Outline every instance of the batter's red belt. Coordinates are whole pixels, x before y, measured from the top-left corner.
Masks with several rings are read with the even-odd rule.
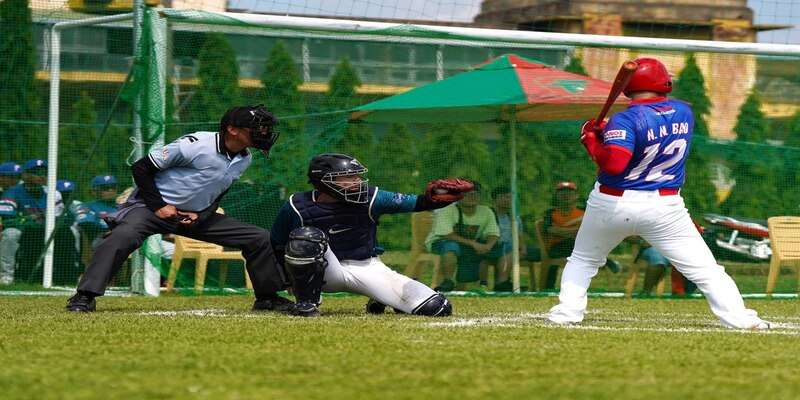
[[[620,197],[624,194],[625,190],[617,189],[609,187],[604,185],[600,185],[599,190],[600,192],[608,195]],[[660,196],[664,196],[677,195],[680,189],[673,189],[659,188],[658,191]]]

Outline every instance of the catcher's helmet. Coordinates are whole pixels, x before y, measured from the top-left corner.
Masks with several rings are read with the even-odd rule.
[[[220,122],[220,133],[226,132],[228,126],[250,128],[254,148],[261,150],[266,157],[270,149],[278,139],[280,133],[274,131],[274,126],[280,124],[280,121],[268,110],[261,104],[254,106],[249,106],[233,107],[227,110]]]
[[[671,92],[673,87],[673,83],[671,77],[673,74],[669,73],[663,63],[653,58],[639,58],[634,61],[639,65],[625,88],[624,92],[627,97],[630,92],[641,91],[651,91],[665,94]]]
[[[341,200],[352,203],[365,203],[368,201],[367,188],[368,179],[362,177],[359,182],[348,185],[343,185],[335,180],[337,176],[354,175],[360,175],[369,171],[359,161],[347,154],[323,154],[316,156],[311,160],[308,172],[309,181],[317,190],[335,197]]]

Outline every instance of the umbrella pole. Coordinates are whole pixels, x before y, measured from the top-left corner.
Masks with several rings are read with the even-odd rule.
[[[510,179],[511,195],[512,199],[511,204],[511,226],[512,248],[512,265],[511,272],[513,292],[520,293],[520,262],[519,257],[518,206],[517,169],[516,125],[515,114],[512,110],[509,121],[510,135],[510,148],[511,164]]]

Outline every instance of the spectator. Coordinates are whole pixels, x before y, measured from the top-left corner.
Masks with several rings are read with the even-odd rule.
[[[14,282],[17,259],[17,252],[22,241],[23,231],[32,230],[28,237],[35,238],[41,236],[43,240],[47,192],[44,186],[47,180],[47,160],[33,159],[26,162],[23,169],[22,181],[16,185],[7,189],[0,200],[0,216],[2,216],[4,228],[0,237],[0,284],[8,285]],[[64,207],[60,193],[56,192],[56,216],[60,216],[63,212]]]
[[[0,164],[0,195],[9,188],[16,185],[20,182],[22,171],[22,166],[14,162],[8,162]]]
[[[436,290],[442,292],[450,291],[454,289],[463,290],[468,282],[479,282],[480,258],[491,250],[497,241],[500,233],[494,214],[488,206],[480,205],[481,189],[479,184],[475,183],[474,190],[466,194],[463,199],[456,203],[436,211],[431,232],[424,243],[429,251],[442,256],[441,262],[444,278]]]
[[[93,178],[90,183],[93,200],[82,204],[77,210],[75,218],[75,224],[80,231],[82,237],[87,239],[91,244],[91,248],[95,249],[102,239],[104,234],[110,230],[104,218],[117,210],[116,198],[119,194],[117,180],[115,176],[111,175],[98,175]]]
[[[513,287],[510,277],[510,268],[513,262],[512,253],[513,249],[511,211],[511,195],[509,186],[501,186],[492,190],[491,195],[493,203],[493,210],[500,233],[497,241],[490,251],[483,258],[480,271],[481,287],[488,287],[488,267],[490,263],[495,266],[495,280],[494,291],[507,292],[511,291]],[[540,261],[540,250],[536,248],[529,249],[524,241],[522,218],[517,216],[519,260]]]
[[[543,220],[543,227],[548,245],[548,254],[550,258],[565,258],[570,256],[575,243],[575,239],[584,214],[584,208],[577,204],[578,199],[577,186],[574,182],[563,181],[556,185],[552,208],[545,212]],[[554,289],[557,275],[557,266],[547,266],[548,270],[547,278],[544,284],[544,289]],[[608,259],[606,265],[613,273],[618,273],[621,269],[620,264],[614,260]]]

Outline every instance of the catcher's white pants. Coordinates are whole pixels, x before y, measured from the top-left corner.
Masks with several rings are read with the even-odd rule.
[[[549,311],[548,318],[555,323],[577,323],[583,320],[587,304],[587,291],[591,280],[605,263],[608,253],[628,236],[637,235],[644,239],[669,260],[674,267],[698,286],[707,299],[712,311],[726,327],[751,328],[762,322],[755,311],[746,308],[740,293],[734,281],[716,261],[713,255],[695,227],[680,195],[661,196],[657,191],[625,191],[622,196],[614,196],[598,192],[599,184],[595,184],[595,189],[591,192],[584,217],[575,241],[575,246],[563,271],[559,298],[560,302]]]
[[[325,273],[322,291],[327,293],[342,292],[349,292],[367,296],[383,304],[410,314],[415,308],[437,293],[426,285],[394,271],[383,263],[378,256],[365,260],[338,260],[329,247],[325,254],[325,258],[328,263]]]

